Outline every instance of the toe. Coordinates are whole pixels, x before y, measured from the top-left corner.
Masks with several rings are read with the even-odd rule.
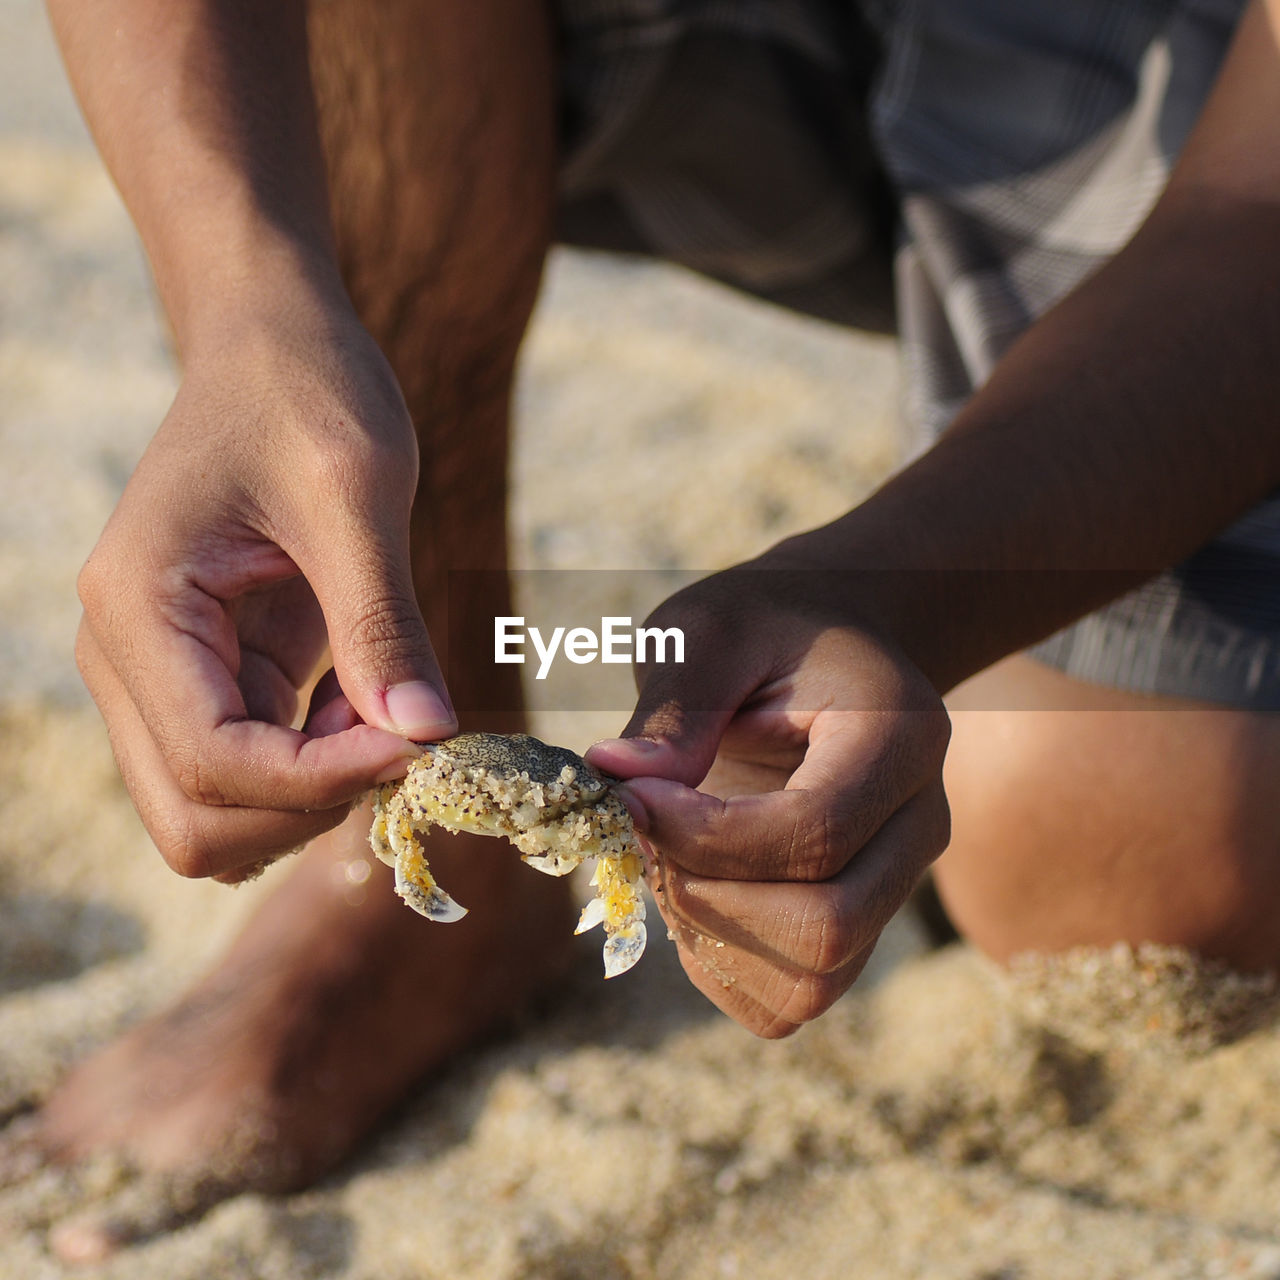
[[[208,1177],[184,1179],[176,1176],[146,1175],[135,1178],[105,1201],[65,1219],[50,1230],[48,1240],[50,1251],[61,1261],[75,1266],[101,1262],[123,1249],[164,1234],[202,1215],[235,1189]]]

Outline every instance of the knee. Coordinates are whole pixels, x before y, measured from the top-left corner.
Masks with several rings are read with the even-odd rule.
[[[1019,951],[1151,941],[1183,945],[1251,969],[1280,967],[1280,797],[1272,782],[1280,753],[1280,719],[1221,709],[1156,706],[1135,698],[1132,704],[1093,709],[953,710],[954,734],[946,781],[953,811],[953,843],[937,867],[940,892],[959,929],[999,960]]]

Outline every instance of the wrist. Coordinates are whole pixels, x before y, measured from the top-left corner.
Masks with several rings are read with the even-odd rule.
[[[224,305],[207,308],[189,330],[183,354],[183,377],[179,397],[190,410],[176,417],[182,423],[198,422],[206,439],[215,423],[226,426],[242,444],[247,434],[279,443],[292,460],[279,453],[286,469],[307,457],[359,460],[361,466],[371,465],[368,451],[373,446],[398,479],[416,473],[417,451],[413,427],[394,373],[341,289],[291,267],[274,269]]]
[[[285,330],[320,324],[338,324],[356,320],[333,254],[327,245],[276,227],[243,225],[236,228],[220,228],[215,239],[202,245],[199,254],[184,255],[175,263],[156,264],[157,283],[183,364],[234,342],[241,334],[284,326]]]
[[[1136,584],[1142,575],[1129,570],[1081,569],[1030,563],[1031,555],[1010,556],[1006,562],[983,565],[940,549],[948,544],[933,540],[926,521],[900,535],[867,505],[826,526],[786,540],[753,563],[761,567],[809,577],[805,593],[841,622],[868,631],[903,654],[941,694],[1000,659],[1027,647]]]

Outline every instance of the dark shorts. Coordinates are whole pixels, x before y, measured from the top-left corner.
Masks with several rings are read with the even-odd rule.
[[[899,332],[906,379],[905,425],[914,451],[929,448],[1023,330],[1129,239],[1155,200],[1214,80],[1245,0],[862,0],[557,0],[563,71],[562,240],[579,245],[650,254],[681,264],[788,307],[843,324]],[[1032,654],[1082,680],[1260,709],[1280,710],[1280,500],[1277,493],[1188,560],[1035,647]]]

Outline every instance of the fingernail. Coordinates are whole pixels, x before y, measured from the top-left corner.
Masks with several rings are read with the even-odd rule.
[[[456,728],[456,719],[437,691],[425,681],[412,681],[393,686],[386,691],[385,700],[387,712],[396,732],[414,740],[427,741],[451,734]]]
[[[592,745],[587,751],[584,758],[591,764],[609,771],[613,768],[626,768],[652,760],[664,752],[664,745],[644,738],[621,738],[602,740]]]
[[[415,752],[411,755],[403,755],[386,767],[375,779],[376,784],[380,785],[399,780],[405,776],[410,765],[424,753],[416,744],[409,744],[415,747]]]
[[[663,750],[664,745],[642,737],[605,739],[593,745],[589,750],[596,750],[596,748],[629,750],[641,755],[651,755]]]

